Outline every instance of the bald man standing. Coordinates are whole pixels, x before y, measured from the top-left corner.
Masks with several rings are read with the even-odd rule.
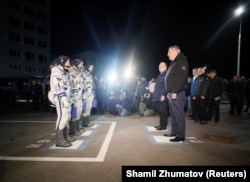
[[[158,130],[163,130],[167,129],[168,123],[168,114],[169,110],[168,107],[168,103],[165,90],[165,81],[164,81],[166,73],[167,68],[167,64],[165,62],[161,62],[159,65],[159,70],[160,74],[158,76],[156,80],[153,96],[153,102],[156,107],[156,110],[159,114],[160,118],[160,122],[158,126],[156,126],[154,127]]]

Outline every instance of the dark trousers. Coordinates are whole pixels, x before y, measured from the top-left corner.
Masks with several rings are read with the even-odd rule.
[[[184,105],[185,101],[186,93],[185,91],[178,92],[177,99],[172,100],[172,93],[168,93],[169,108],[171,121],[172,129],[172,133],[177,135],[177,136],[181,138],[185,138],[186,123],[185,118]]]
[[[230,113],[233,114],[235,113],[235,109],[238,115],[241,113],[242,109],[241,96],[239,95],[232,95],[231,104],[231,108]]]
[[[203,120],[207,121],[207,107],[208,107],[207,103],[207,99],[205,98],[206,99],[201,99],[201,96],[197,96],[196,98],[197,98],[198,114],[199,120],[201,121],[205,121]]]
[[[160,101],[159,103],[158,101],[158,105],[160,120],[160,126],[165,127],[167,127],[168,123],[168,113],[169,111],[168,106],[168,102],[166,101]]]
[[[217,121],[221,120],[220,119],[220,106],[221,100],[209,99],[208,104],[208,120],[212,120],[213,116],[213,111],[215,112],[214,116],[214,120]]]
[[[197,100],[193,100],[192,95],[191,97],[191,105],[192,115],[192,119],[197,120],[198,120],[197,105]]]

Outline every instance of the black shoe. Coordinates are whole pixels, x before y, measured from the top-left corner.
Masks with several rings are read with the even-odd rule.
[[[173,137],[177,135],[173,133],[167,133],[163,135],[167,137]]]
[[[185,141],[185,138],[177,137],[175,137],[175,138],[168,140],[172,142],[176,142]]]
[[[161,125],[157,126],[154,126],[156,129],[162,126],[159,126]]]
[[[166,130],[166,127],[161,126],[155,129],[159,130]]]
[[[218,123],[220,121],[218,120],[214,120],[215,123]]]

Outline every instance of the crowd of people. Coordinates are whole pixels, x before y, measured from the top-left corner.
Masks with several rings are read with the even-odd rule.
[[[86,64],[82,59],[78,58],[71,60],[68,56],[62,55],[52,61],[50,66],[51,74],[40,84],[34,80],[30,83],[23,83],[23,96],[27,101],[32,100],[34,110],[40,110],[40,104],[44,102],[44,109],[57,113],[57,119],[55,127],[56,135],[56,146],[61,147],[69,147],[77,138],[73,136],[79,136],[84,132],[86,127],[92,127],[94,124],[90,118],[93,113],[104,114],[108,113],[115,116],[125,117],[132,115],[138,115],[147,117],[155,115],[159,116],[159,125],[155,126],[156,130],[164,130],[168,129],[164,136],[169,137],[175,137],[169,140],[175,142],[184,141],[186,133],[186,114],[188,114],[189,119],[203,125],[213,120],[217,123],[220,121],[220,105],[223,97],[229,98],[230,107],[229,114],[238,116],[243,112],[248,112],[250,105],[250,80],[238,76],[234,76],[228,81],[218,76],[216,70],[209,70],[208,72],[202,67],[192,68],[192,76],[189,76],[189,64],[186,56],[183,54],[177,45],[169,47],[167,55],[170,61],[169,67],[163,60],[158,67],[159,71],[159,75],[149,81],[142,75],[138,75],[134,78],[120,80],[112,84],[108,83],[103,77],[98,78],[93,75],[94,65],[90,63]],[[11,98],[15,96],[12,91]]]
[[[186,86],[188,75],[188,63],[184,54],[182,54],[178,46],[171,46],[168,51],[168,58],[172,61],[168,70],[165,62],[160,63],[159,68],[160,73],[157,79],[152,79],[149,83],[144,76],[138,76],[135,80],[129,79],[118,85],[105,88],[105,81],[101,79],[97,80],[92,74],[94,66],[92,63],[85,66],[83,60],[78,58],[71,62],[69,57],[64,55],[59,56],[50,66],[51,70],[49,85],[48,98],[51,104],[56,108],[57,118],[55,128],[56,134],[55,145],[58,147],[70,147],[76,139],[74,136],[80,136],[85,130],[84,128],[93,126],[94,124],[90,119],[91,113],[94,104],[97,98],[98,111],[105,112],[123,117],[136,113],[142,116],[147,116],[154,115],[157,111],[160,116],[159,126],[154,126],[159,130],[166,129],[168,124],[168,117],[171,117],[172,132],[164,136],[176,136],[169,141],[176,142],[185,141],[185,116],[184,107],[186,91]],[[106,90],[108,94],[108,99],[106,100],[106,95]]]
[[[250,96],[250,81],[239,76],[235,76],[229,81],[219,76],[216,70],[212,70],[206,71],[204,67],[192,68],[192,76],[188,76],[188,64],[187,59],[178,46],[169,47],[168,56],[171,63],[168,67],[164,61],[159,64],[159,71],[160,73],[157,78],[152,78],[148,83],[144,76],[138,77],[132,81],[130,81],[130,86],[127,82],[122,83],[123,87],[119,86],[109,90],[109,94],[106,98],[106,104],[105,111],[113,115],[126,116],[133,114],[138,114],[142,116],[146,116],[159,115],[160,124],[154,127],[158,130],[165,130],[168,126],[168,117],[172,127],[167,130],[172,131],[163,135],[167,137],[174,136],[176,137],[172,141],[185,141],[185,124],[186,112],[188,115],[189,119],[202,125],[207,124],[212,120],[217,124],[220,120],[220,107],[222,99],[229,98],[230,109],[228,112],[232,115],[239,116],[243,112],[248,112],[250,104],[249,100]],[[243,108],[245,104],[247,106]]]

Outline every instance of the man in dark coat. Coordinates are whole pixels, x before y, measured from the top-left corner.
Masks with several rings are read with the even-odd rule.
[[[186,95],[186,91],[188,88],[188,83],[187,85],[188,77],[188,73],[189,65],[186,57],[181,51],[179,47],[175,45],[168,48],[168,55],[169,59],[171,62],[169,67],[166,73],[165,80],[165,90],[166,90],[169,103],[169,107],[172,127],[172,129],[171,133],[168,133],[163,136],[175,136],[175,138],[169,140],[172,142],[176,142],[185,141],[185,135],[186,125],[184,107],[185,99]]]
[[[210,82],[208,89],[208,120],[212,120],[212,112],[215,111],[215,116],[214,120],[215,122],[219,122],[220,118],[220,107],[221,99],[222,99],[225,87],[224,85],[224,81],[221,77],[217,76],[217,71],[215,70],[210,70],[208,75],[210,78],[211,79]]]

